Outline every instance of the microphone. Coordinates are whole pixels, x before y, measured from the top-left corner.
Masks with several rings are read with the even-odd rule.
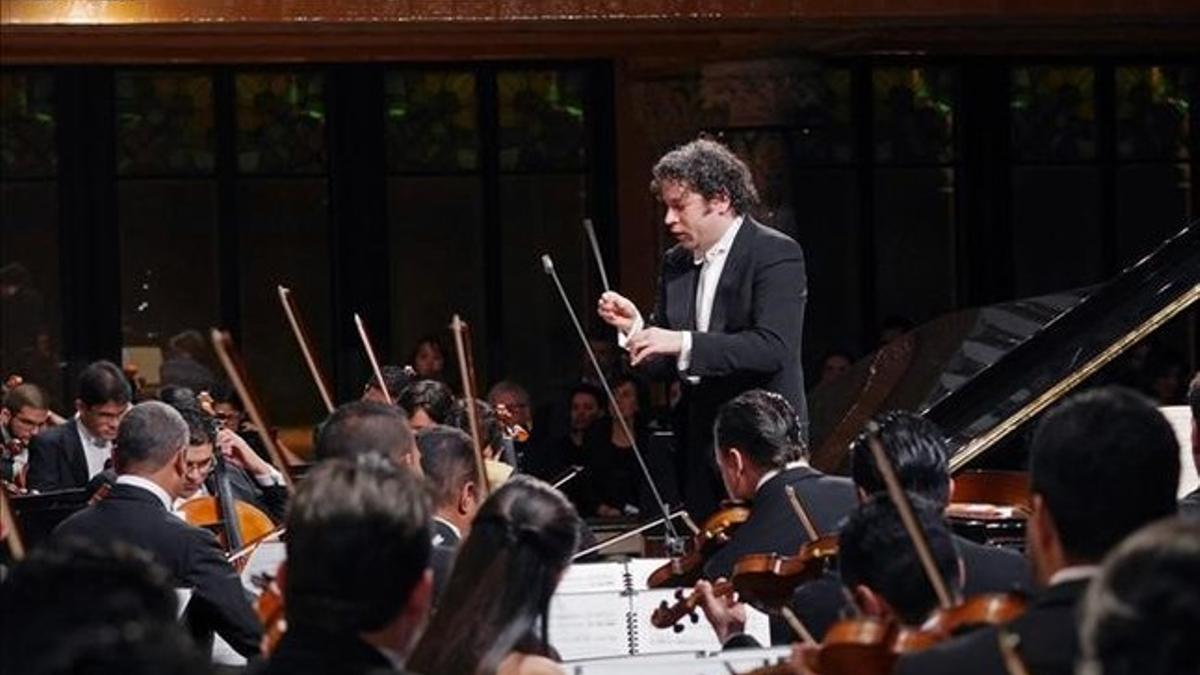
[[[667,533],[666,542],[669,552],[673,555],[682,555],[684,548],[684,542],[673,524],[671,515],[649,470],[639,446],[635,435],[622,415],[616,413],[614,417],[629,440],[640,468],[651,490],[652,495],[662,515]],[[587,338],[586,334],[575,312],[561,281],[555,271],[553,261],[549,255],[543,253],[541,260],[543,270],[554,282],[565,308],[568,313],[606,395],[614,411],[619,410],[615,396]]]

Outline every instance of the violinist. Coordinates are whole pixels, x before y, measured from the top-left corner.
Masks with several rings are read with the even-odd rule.
[[[507,480],[515,471],[511,439],[507,438],[503,427],[492,406],[482,400],[475,401],[475,412],[481,436],[481,448],[489,489],[495,489]],[[457,399],[446,423],[470,434],[470,423],[465,399]]]
[[[441,425],[425,428],[415,436],[420,449],[421,465],[433,498],[432,542],[434,547],[431,563],[433,569],[436,597],[440,597],[448,580],[454,557],[462,540],[468,533],[482,498],[480,487],[477,483],[477,471],[474,447],[468,434],[456,428]]]
[[[215,465],[215,452],[221,451],[227,459],[226,470],[234,498],[248,503],[267,514],[277,523],[282,521],[287,508],[288,490],[279,471],[259,457],[240,436],[224,428],[220,429],[214,438],[214,420],[202,411],[190,408],[180,408],[180,412],[188,426],[189,438],[186,452],[186,472],[181,501],[200,496],[217,495],[216,479],[213,469]]]
[[[854,604],[847,615],[876,619],[884,623],[893,622],[912,628],[918,628],[938,605],[937,597],[921,566],[917,553],[901,521],[898,511],[885,493],[877,493],[855,508],[839,532],[839,576]],[[928,539],[935,563],[950,586],[957,590],[961,584],[961,563],[949,529],[941,515],[940,505],[915,495],[912,499],[914,512]],[[726,648],[758,646],[751,638],[740,634],[745,618],[744,606],[734,604],[727,598],[713,598],[709,582],[701,582],[703,598],[701,606]]]
[[[1024,614],[1002,628],[1017,640],[1016,652],[1032,675],[1072,674],[1079,652],[1075,617],[1079,603],[1102,558],[1124,538],[1148,522],[1173,514],[1180,469],[1178,446],[1170,425],[1146,397],[1124,388],[1105,387],[1076,394],[1046,414],[1036,427],[1030,448],[1032,509],[1027,530],[1027,547],[1038,582],[1045,586]],[[945,674],[1002,675],[1007,672],[1000,652],[997,628],[982,628],[924,651],[900,658],[895,671],[900,674]]]
[[[446,424],[453,412],[455,401],[452,390],[445,384],[435,380],[418,380],[410,384],[400,392],[399,396],[395,401],[407,416],[409,426],[415,431],[437,424]]]
[[[96,361],[85,368],[79,376],[79,393],[76,402],[77,415],[65,424],[47,430],[31,440],[27,480],[29,489],[43,492],[85,487],[89,481],[103,470],[111,458],[113,443],[122,417],[129,410],[133,394],[127,379],[119,367],[108,361]]]
[[[856,504],[855,491],[850,480],[826,475],[807,465],[807,446],[802,437],[800,422],[789,403],[781,395],[761,390],[751,390],[738,396],[721,407],[715,423],[715,460],[730,498],[750,502],[750,518],[735,531],[730,542],[711,557],[703,571],[707,579],[729,577],[738,558],[755,553],[794,554],[808,538],[786,498],[785,486],[792,486],[805,505],[818,531],[824,533],[835,531],[838,523]]]
[[[330,459],[313,468],[296,490],[287,519],[287,576],[284,589],[287,630],[264,670],[264,675],[353,675],[403,672],[406,659],[428,617],[434,591],[430,569],[430,506],[426,491],[418,478],[382,457],[366,455]]]
[[[120,423],[114,460],[116,484],[106,498],[72,515],[54,530],[53,540],[77,537],[95,542],[120,541],[145,549],[168,573],[174,586],[193,590],[185,616],[193,635],[205,644],[213,629],[235,650],[247,658],[257,657],[263,630],[245,595],[239,577],[225,557],[212,532],[185,523],[170,510],[174,500],[183,494],[189,428],[178,411],[160,401],[148,401],[134,406]]]
[[[364,385],[361,400],[367,400],[385,403],[389,401],[396,402],[406,387],[412,382],[415,375],[412,369],[406,366],[382,365],[380,369],[384,382],[387,388],[387,397],[385,397],[376,377],[372,375]]]
[[[37,386],[31,383],[24,383],[6,391],[0,410],[0,480],[23,489],[25,482],[25,473],[29,457],[28,446],[31,440],[46,426],[50,412],[44,392]]]
[[[360,455],[371,454],[387,457],[398,465],[421,474],[421,457],[412,430],[406,421],[403,412],[395,407],[372,401],[356,401],[339,406],[320,428],[315,449],[315,456],[318,462],[338,457],[356,457]]]

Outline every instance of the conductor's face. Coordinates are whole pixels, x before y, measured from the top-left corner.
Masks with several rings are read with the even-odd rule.
[[[667,181],[661,187],[660,198],[666,209],[664,223],[678,244],[689,251],[702,252],[706,251],[718,241],[733,220],[733,214],[728,197],[723,195],[709,200],[691,189],[684,183],[676,181]]]

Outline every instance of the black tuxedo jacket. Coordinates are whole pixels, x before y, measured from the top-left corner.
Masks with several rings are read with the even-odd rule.
[[[460,538],[450,526],[438,519],[432,519],[432,526],[433,540],[435,545],[453,548],[457,548],[460,542]]]
[[[29,450],[30,454],[27,478],[27,487],[42,492],[85,487],[89,479],[87,462],[82,443],[80,439],[77,419],[72,419],[66,423],[43,431],[31,439]]]
[[[290,626],[264,668],[258,671],[258,675],[373,675],[394,674],[403,672],[394,669],[389,660],[380,652],[354,635],[342,635],[304,626]]]
[[[742,556],[757,553],[795,554],[808,539],[800,522],[786,497],[785,486],[792,484],[819,532],[823,534],[837,531],[841,521],[856,505],[856,493],[852,483],[846,478],[829,476],[809,467],[801,466],[780,472],[762,485],[752,501],[750,518],[734,532],[731,540],[709,559],[704,569],[705,577],[714,580],[720,577],[729,577],[735,564]]]
[[[189,525],[166,509],[153,493],[138,487],[117,483],[105,499],[73,515],[58,526],[54,532],[55,537],[75,537],[95,541],[118,540],[143,548],[168,571],[177,586],[190,588],[194,591],[186,613],[193,633],[202,638],[213,629],[242,655],[249,657],[257,655],[262,634],[260,623],[247,598],[237,574],[223,556],[215,538],[210,532]]]
[[[1087,586],[1086,579],[1052,586],[1044,590],[1023,615],[1006,626],[1006,630],[1020,638],[1016,651],[1031,675],[1073,675],[1075,661],[1079,653],[1075,610]],[[984,628],[918,653],[900,658],[894,671],[895,675],[960,675],[965,672],[974,675],[1008,675],[998,645],[997,628]]]
[[[261,486],[245,469],[227,461],[226,468],[232,494],[235,499],[246,502],[265,512],[276,524],[281,523],[285,518],[289,494],[286,485]],[[215,496],[217,492],[216,475],[211,473],[205,481],[205,486],[209,494]]]

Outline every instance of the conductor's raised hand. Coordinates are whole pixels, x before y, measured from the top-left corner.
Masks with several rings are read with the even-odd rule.
[[[638,310],[632,301],[613,291],[606,291],[600,297],[598,304],[598,314],[604,321],[624,333],[630,332],[639,314]]]

